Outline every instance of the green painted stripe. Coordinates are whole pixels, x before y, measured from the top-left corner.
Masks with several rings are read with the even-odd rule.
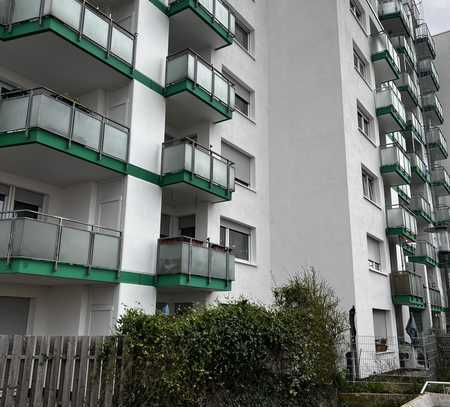
[[[379,107],[376,111],[377,118],[378,117],[385,115],[391,115],[392,117],[397,123],[401,128],[402,130],[406,130],[406,125],[405,121],[401,118],[399,114],[392,105],[384,107],[380,108]]]
[[[395,76],[395,79],[399,79],[401,73],[400,68],[396,65],[394,60],[390,54],[386,49],[385,51],[374,54],[373,54],[371,58],[372,62],[383,61],[381,60],[386,60],[391,70]]]
[[[393,303],[397,305],[405,305],[415,309],[422,310],[426,309],[426,304],[423,298],[414,296],[412,295],[393,295]]]
[[[414,234],[410,231],[403,227],[400,227],[396,228],[387,228],[385,233],[389,236],[399,236],[404,237],[412,241],[416,241],[416,235]]]
[[[155,276],[147,274],[133,272],[112,270],[93,268],[89,271],[87,267],[62,263],[59,263],[56,271],[55,271],[53,262],[30,259],[12,258],[8,266],[5,259],[0,260],[0,274],[13,275],[23,275],[76,280],[109,283],[118,284],[122,283],[140,285],[151,286],[155,286]]]
[[[155,184],[160,186],[160,176],[147,170],[111,157],[103,155],[102,156],[97,152],[75,142],[69,143],[67,139],[39,128],[32,128],[29,132],[23,131],[12,133],[0,133],[0,148],[5,147],[9,147],[36,143],[61,152],[124,175],[130,175]]]
[[[395,173],[399,175],[401,177],[405,184],[410,184],[411,180],[411,177],[401,168],[400,164],[393,164],[391,165],[387,165],[380,167],[380,172],[383,174],[388,174]]]
[[[193,275],[190,276],[182,274],[178,274],[176,275],[161,275],[156,277],[155,284],[156,288],[160,288],[181,287],[197,289],[204,289],[214,291],[232,291],[232,282],[230,281],[215,278],[211,278]]]
[[[13,25],[9,33],[6,27],[0,28],[0,40],[8,41],[23,37],[50,31],[86,52],[97,59],[107,64],[117,71],[131,79],[135,79],[161,95],[164,95],[164,87],[142,73],[129,66],[129,65],[113,55],[108,55],[105,50],[85,37],[79,38],[77,33],[68,26],[52,16],[45,16],[40,24],[38,20],[25,22]]]

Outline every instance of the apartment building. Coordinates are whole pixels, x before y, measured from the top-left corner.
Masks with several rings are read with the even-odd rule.
[[[273,288],[304,267],[313,266],[334,287],[344,310],[356,309],[356,334],[382,341],[389,351],[397,350],[397,343],[386,344],[391,337],[402,336],[412,314],[420,331],[445,327],[446,288],[444,251],[448,244],[446,198],[450,190],[445,164],[447,153],[442,108],[436,95],[439,88],[433,41],[414,0],[320,0],[312,1],[216,0],[97,0],[95,4],[77,0],[0,0],[0,282],[0,334],[105,335],[127,307],[140,307],[147,313],[177,314],[192,306],[232,300],[244,296],[261,303],[271,304]]]

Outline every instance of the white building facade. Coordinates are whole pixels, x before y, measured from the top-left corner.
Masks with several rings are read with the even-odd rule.
[[[312,266],[334,287],[346,312],[355,306],[357,335],[385,339],[402,335],[412,314],[420,331],[445,327],[446,289],[443,254],[448,245],[446,200],[450,187],[444,161],[447,157],[442,109],[436,94],[439,89],[434,43],[413,0],[280,1],[258,0],[175,0],[167,3],[157,0],[100,0],[97,8],[79,0],[0,0],[0,211],[0,334],[69,335],[106,335],[127,307],[139,307],[148,313],[175,314],[195,305],[229,301],[243,296],[264,304],[272,303],[272,289],[305,267]]]

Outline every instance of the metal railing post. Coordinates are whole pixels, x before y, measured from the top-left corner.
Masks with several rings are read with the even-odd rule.
[[[29,100],[27,108],[26,125],[26,135],[29,136],[29,134],[31,119],[32,110],[34,95],[34,90],[31,90],[29,94]]]
[[[92,267],[93,257],[95,238],[95,231],[93,226],[91,226],[90,237],[89,246],[88,259],[88,263],[87,267],[88,271],[88,275],[90,274]]]
[[[189,241],[188,260],[188,282],[191,282],[192,270],[192,253],[193,247],[192,238],[190,238]]]
[[[106,121],[104,117],[102,117],[101,124],[100,138],[99,142],[98,151],[98,155],[100,160],[102,159],[104,142],[105,133],[106,125]]]
[[[12,217],[11,223],[10,238],[8,243],[7,258],[7,263],[8,267],[10,265],[10,261],[12,256],[14,239],[15,235],[15,231],[16,219],[15,217]]]
[[[45,1],[47,0],[42,0],[40,1],[39,14],[39,25],[42,25],[43,20],[43,16],[45,8]]]
[[[135,32],[133,41],[132,58],[132,63],[131,61],[132,67],[132,73],[134,73],[136,63],[137,45],[138,37],[138,33],[136,33]],[[167,63],[166,65],[166,70],[167,68]],[[166,77],[167,79],[167,74]]]
[[[215,89],[216,75],[214,70],[212,67],[212,76],[211,93],[211,102],[213,102],[215,95]]]
[[[55,273],[56,272],[58,268],[58,266],[60,255],[62,236],[62,230],[63,220],[61,217],[58,222],[57,236],[55,248],[54,268]]]
[[[192,181],[194,176],[195,170],[195,165],[196,161],[195,158],[196,153],[195,142],[191,141],[191,143],[190,141],[192,149],[191,156],[191,181]]]
[[[13,18],[14,2],[11,0],[9,4],[7,20],[8,26],[8,30],[9,34],[12,30],[13,20]]]
[[[231,191],[230,180],[230,163],[228,160],[227,165],[227,192],[230,192]]]
[[[207,238],[208,260],[208,268],[207,272],[208,278],[208,284],[211,284],[212,266],[212,250],[210,240],[211,239]]]
[[[122,268],[122,259],[123,241],[123,237],[122,233],[120,233],[119,240],[118,254],[117,259],[117,272],[116,276],[117,280],[121,280],[120,279]]]
[[[86,0],[82,0],[80,11],[79,25],[78,40],[79,42],[81,39],[83,34],[85,14],[86,6]]]
[[[72,143],[74,128],[75,119],[76,109],[75,102],[73,102],[72,105],[71,109],[71,113],[68,138],[68,148],[70,149]]]
[[[197,80],[198,78],[198,57],[194,52],[194,85],[197,86],[198,86]],[[187,53],[188,58],[187,59],[187,65],[189,65],[189,53]]]
[[[218,0],[213,0],[213,22],[217,21],[216,20],[216,14],[217,10],[216,12],[217,7],[216,2]]]
[[[106,58],[109,58],[111,51],[112,39],[113,27],[113,23],[112,16],[110,13],[108,23],[108,34],[107,41]]]
[[[212,150],[210,148],[209,152],[210,162],[210,169],[209,184],[209,188],[211,188],[213,183],[214,171],[214,158]]]
[[[229,248],[227,248],[225,249],[226,253],[226,272],[225,277],[226,283],[225,283],[227,288],[228,287],[230,279],[229,272],[229,267],[230,261],[229,257],[230,255]]]

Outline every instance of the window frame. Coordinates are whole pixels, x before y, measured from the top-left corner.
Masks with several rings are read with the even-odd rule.
[[[364,10],[359,3],[355,0],[349,0],[349,9],[351,13],[355,18],[356,20],[362,24],[364,24],[364,17],[365,13]]]
[[[249,161],[249,183],[248,183],[236,176],[236,171],[235,174],[235,183],[246,188],[254,190],[255,179],[254,175],[255,169],[254,161],[255,163],[255,157],[249,154],[241,149],[230,143],[227,140],[223,139],[221,141],[221,153],[224,158],[231,159],[233,157],[227,157],[226,153],[223,152],[223,145],[232,150],[234,150],[238,153],[246,157]]]
[[[385,274],[383,272],[383,265],[382,246],[383,242],[369,234],[367,234],[367,255],[368,259],[369,271]],[[369,240],[371,240],[376,243],[378,252],[379,262],[375,260],[370,258],[369,244]]]
[[[231,254],[235,256],[236,261],[247,264],[253,264],[255,257],[255,241],[254,243],[255,235],[255,229],[249,226],[233,221],[227,219],[221,218],[220,225],[220,245],[224,246],[231,249]],[[238,257],[233,251],[233,249],[230,244],[230,230],[237,233],[247,236],[247,258]],[[224,239],[223,241],[222,236]]]
[[[247,103],[248,112],[246,113],[242,111],[235,105],[234,107],[236,111],[253,122],[255,121],[256,110],[255,105],[255,92],[253,89],[224,66],[222,66],[222,75],[232,83],[235,87],[235,98],[238,97],[244,101],[246,101],[246,98],[238,93],[240,88],[249,93],[249,99]]]
[[[356,71],[361,77],[361,78],[367,82],[368,80],[368,73],[369,65],[365,57],[354,47],[353,48],[353,53],[354,67]]]
[[[361,170],[362,177],[363,197],[373,203],[378,204],[378,194],[377,177],[372,173],[364,167],[362,167]],[[367,195],[366,193],[367,190]]]

